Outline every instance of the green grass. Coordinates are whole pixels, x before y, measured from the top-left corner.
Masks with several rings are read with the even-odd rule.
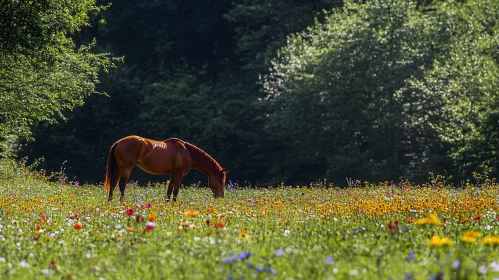
[[[213,199],[209,189],[186,186],[181,189],[178,203],[164,203],[165,185],[152,185],[145,188],[131,184],[126,190],[127,200],[121,205],[118,199],[110,203],[102,186],[87,185],[77,186],[73,183],[56,182],[13,161],[2,161],[0,167],[0,279],[229,279],[329,279],[428,279],[442,272],[445,279],[493,279],[499,275],[493,262],[499,262],[498,246],[483,244],[484,236],[499,236],[497,184],[489,183],[479,188],[472,185],[459,190],[445,186],[412,186],[403,182],[393,186],[383,183],[345,189],[285,187],[266,189],[240,188],[226,191],[226,199]],[[421,225],[411,221],[427,217],[432,212],[441,220],[441,225]],[[454,242],[450,245],[429,246],[432,234],[448,237]],[[462,242],[461,238],[466,231],[475,231],[481,234],[474,243]],[[155,228],[149,231],[145,230],[147,220],[154,218]],[[125,212],[131,208],[135,210],[131,217]],[[242,260],[236,257],[243,252],[250,252],[250,256],[241,254]],[[82,229],[74,229],[79,222]],[[388,223],[395,227],[388,230]],[[184,214],[192,210],[194,215]]]

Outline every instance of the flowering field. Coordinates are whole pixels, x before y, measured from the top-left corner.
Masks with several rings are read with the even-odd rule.
[[[81,185],[76,182],[51,182],[43,175],[28,170],[19,165],[4,162],[0,167],[0,278],[23,279],[49,278],[82,279],[365,279],[369,277],[386,279],[499,279],[499,238],[498,203],[499,185],[488,179],[459,189],[443,185],[436,179],[423,186],[416,186],[406,183],[361,183],[346,189],[336,188],[324,182],[316,183],[314,188],[283,186],[266,189],[236,188],[226,190],[225,199],[213,199],[209,189],[190,186],[181,188],[178,203],[164,203],[165,185],[128,186],[126,203],[120,204],[117,199],[109,204],[103,186]]]

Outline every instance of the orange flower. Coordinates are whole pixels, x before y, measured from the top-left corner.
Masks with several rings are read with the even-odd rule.
[[[129,231],[135,231],[135,228],[133,227],[127,227],[126,230]]]
[[[184,217],[195,217],[199,215],[201,213],[197,210],[186,210],[183,214]]]
[[[413,223],[416,221],[414,219],[410,218],[408,219],[408,223]]]
[[[74,227],[75,230],[78,230],[82,228],[82,224],[81,223],[77,223]]]
[[[152,214],[154,215],[150,215],[148,218],[148,221],[152,222],[155,221],[156,217],[156,215]]]
[[[477,221],[483,218],[484,217],[480,214],[479,214],[472,219],[475,221]]]
[[[218,228],[223,228],[226,226],[220,221],[219,221],[215,223],[215,227]]]

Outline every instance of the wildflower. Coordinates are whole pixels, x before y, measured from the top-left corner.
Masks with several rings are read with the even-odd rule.
[[[138,223],[144,221],[144,217],[138,214],[136,216],[136,222]]]
[[[330,257],[329,257],[324,260],[325,264],[332,265],[330,264],[334,264],[334,258]]]
[[[414,251],[410,251],[407,257],[406,257],[408,261],[411,261],[415,260],[415,253]]]
[[[483,265],[481,266],[479,266],[477,270],[477,271],[479,275],[483,275],[487,274],[488,270],[487,266]]]
[[[475,243],[480,235],[480,233],[473,231],[466,231],[461,238],[462,241],[464,242],[471,243]]]
[[[474,221],[478,221],[483,218],[483,215],[479,214],[473,218]]]
[[[259,265],[256,267],[256,271],[259,272],[263,272],[264,268],[264,266],[263,265]]]
[[[19,264],[19,266],[27,268],[31,267],[30,266],[30,264],[25,260],[21,260]]]
[[[76,219],[80,216],[76,213],[74,213],[74,214],[69,216],[68,218],[71,219]]]
[[[148,209],[150,209],[152,206],[153,205],[149,202],[148,202],[145,207]]]
[[[443,280],[444,278],[444,274],[443,272],[439,272],[439,273],[435,275],[431,275],[430,278],[430,280]]]
[[[416,221],[414,219],[410,218],[406,221],[408,221],[408,223],[413,223]]]
[[[491,270],[495,272],[499,272],[499,263],[495,262],[492,262],[490,265]]]
[[[269,273],[273,275],[276,275],[277,273],[275,269],[270,267],[269,266],[268,271]]]
[[[427,218],[423,218],[415,220],[416,224],[423,224],[436,225],[440,225],[441,223],[437,216],[434,214],[429,214],[429,217]]]
[[[239,260],[243,260],[247,259],[251,256],[251,252],[249,251],[245,251],[247,252],[241,252],[237,255],[237,259]]]
[[[243,232],[240,232],[239,237],[243,239],[248,239],[249,237],[249,236],[245,231],[241,231]]]
[[[499,245],[499,237],[495,236],[487,236],[483,238],[482,242],[487,245]]]
[[[150,215],[148,218],[148,221],[152,222],[155,221],[156,217],[156,215],[152,214],[154,215]]]
[[[135,212],[133,208],[129,208],[124,212],[129,216],[133,216]]]
[[[127,227],[126,230],[128,231],[132,231],[133,232],[137,230],[133,227]]]
[[[186,210],[183,214],[184,217],[195,217],[199,215],[200,213],[200,211],[196,210],[195,211],[191,210]]]
[[[434,246],[439,247],[444,245],[448,245],[452,244],[452,240],[449,238],[445,237],[441,238],[440,236],[436,235],[429,241],[429,246]]]
[[[225,226],[221,221],[217,221],[215,224],[215,227],[218,228],[224,228]]]
[[[77,223],[74,227],[75,230],[78,230],[82,228],[82,224],[81,223]]]
[[[47,219],[45,215],[43,213],[41,216],[41,220],[44,221],[48,220]]]
[[[278,256],[281,256],[285,254],[284,250],[279,248],[280,249],[275,250],[274,254]]]
[[[461,264],[461,261],[458,259],[457,259],[453,262],[452,267],[454,270],[460,269],[459,268]]]
[[[146,229],[145,227],[146,232],[148,232],[155,228],[156,227],[156,223],[152,222],[147,222],[146,225]]]

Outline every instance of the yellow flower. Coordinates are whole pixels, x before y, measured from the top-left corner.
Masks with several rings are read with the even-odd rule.
[[[440,236],[436,235],[429,241],[429,246],[433,246],[438,247],[445,245],[450,245],[452,244],[452,240],[449,238],[445,237],[441,238]]]
[[[416,224],[425,224],[434,225],[438,225],[442,224],[438,217],[434,214],[429,214],[429,217],[427,218],[422,218],[415,220]]]
[[[482,241],[484,244],[491,245],[499,245],[499,237],[497,236],[488,236],[484,237]]]
[[[183,214],[184,217],[195,217],[199,215],[200,213],[200,211],[196,210],[195,211],[191,210],[186,210]]]
[[[462,236],[461,239],[463,242],[470,243],[475,243],[477,240],[477,238],[469,236]]]
[[[239,237],[243,239],[248,239],[249,238],[249,234],[245,233],[247,232],[242,231],[241,233],[240,231]]]
[[[478,232],[474,231],[468,231],[464,233],[463,236],[477,238],[481,236],[482,235]]]

